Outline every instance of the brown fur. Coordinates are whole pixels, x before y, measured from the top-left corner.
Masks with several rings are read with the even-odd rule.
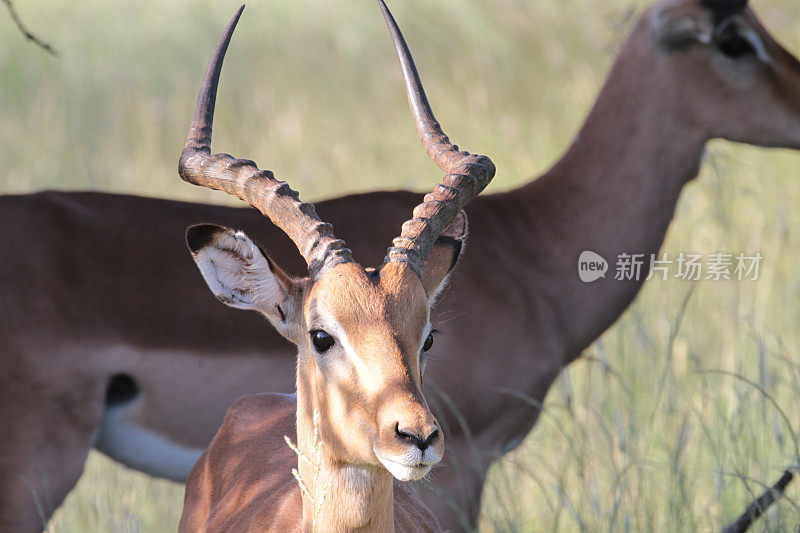
[[[394,498],[392,474],[386,468],[386,458],[401,461],[416,450],[418,457],[401,469],[403,479],[417,479],[426,473],[419,464],[433,465],[443,457],[444,438],[422,395],[420,361],[423,336],[426,332],[432,295],[456,262],[460,247],[452,245],[450,236],[435,244],[423,279],[406,263],[387,262],[380,268],[366,270],[356,263],[342,263],[322,273],[318,279],[293,279],[281,271],[273,261],[262,261],[263,251],[242,234],[220,227],[206,225],[191,227],[186,235],[192,254],[211,289],[225,303],[241,308],[240,302],[256,302],[245,307],[263,312],[275,327],[298,347],[296,402],[278,395],[245,398],[229,411],[224,424],[189,476],[180,531],[256,530],[353,531],[392,532],[397,524],[405,531],[435,531],[439,527],[416,493],[401,486],[399,501]],[[327,331],[336,342],[322,353],[311,343],[315,331]],[[430,444],[421,453],[406,435],[430,438]],[[296,433],[282,407],[296,403]],[[282,439],[296,436],[298,460]],[[293,311],[276,315],[270,311],[277,306]],[[293,468],[300,478],[291,484]]]
[[[442,458],[445,444],[442,432],[422,395],[422,356],[430,347],[422,340],[432,334],[428,315],[439,286],[456,263],[466,231],[466,220],[462,208],[486,187],[496,172],[490,158],[465,153],[449,142],[432,115],[413,67],[413,61],[387,5],[379,1],[401,61],[420,140],[445,173],[445,179],[414,208],[380,267],[365,269],[355,262],[351,252],[317,216],[312,205],[299,203],[298,195],[269,171],[260,171],[254,162],[210,151],[214,101],[224,55],[244,7],[240,6],[217,44],[203,80],[194,117],[179,165],[179,175],[190,183],[228,192],[257,208],[293,241],[308,265],[309,277],[295,280],[283,273],[261,248],[240,231],[207,224],[190,226],[185,234],[188,247],[211,292],[224,304],[240,309],[260,311],[280,333],[298,347],[297,381],[296,448],[297,457],[273,468],[292,472],[300,488],[300,502],[287,497],[275,502],[276,492],[257,502],[258,510],[233,508],[223,520],[242,525],[266,514],[285,526],[297,524],[299,510],[303,531],[356,531],[393,532],[397,521],[391,476],[402,481],[421,480]],[[221,440],[205,458],[213,471],[218,461],[228,464],[228,452],[237,460],[242,450]],[[205,503],[209,496],[194,486],[187,487],[187,524],[203,523],[203,517],[194,516],[195,500]],[[413,531],[428,531],[437,525],[412,515]],[[452,241],[454,230],[458,246],[437,240]]]
[[[296,455],[284,442],[283,434],[296,443],[295,419],[297,402],[293,395],[259,394],[244,397],[231,406],[220,429],[194,469],[187,483],[186,506],[180,527],[181,531],[302,531],[302,515],[293,511],[299,509],[301,497],[298,483],[284,465],[297,462]],[[409,484],[394,480],[393,487],[396,523],[398,531],[438,531],[436,517],[422,504]],[[279,513],[271,513],[268,509],[280,509]]]
[[[763,29],[749,9],[743,18],[757,30],[775,63],[731,71],[732,65],[695,43],[678,50],[659,43],[651,25],[654,9],[648,10],[629,36],[588,119],[564,157],[545,175],[516,190],[477,198],[467,209],[472,225],[470,247],[432,317],[440,329],[427,371],[428,397],[447,435],[447,464],[435,469],[432,481],[465,512],[456,516],[439,497],[425,496],[444,527],[455,528],[477,516],[481,488],[488,464],[519,443],[538,419],[537,408],[496,390],[514,389],[540,402],[560,370],[619,317],[636,295],[642,283],[605,281],[584,285],[574,272],[580,250],[591,249],[610,259],[620,251],[652,253],[659,249],[683,185],[696,175],[706,140],[717,137],[764,146],[800,147],[800,65]],[[287,392],[294,390],[295,350],[256,315],[216,306],[182,247],[184,227],[203,220],[247,230],[292,274],[305,268],[291,242],[255,211],[115,195],[53,192],[0,198],[0,249],[14,261],[0,262],[0,300],[14,309],[0,321],[1,355],[6,383],[0,390],[0,420],[14,420],[14,430],[0,445],[0,531],[34,531],[42,528],[33,499],[43,502],[45,520],[60,503],[79,476],[103,411],[103,395],[110,376],[123,371],[135,379],[141,390],[141,409],[131,413],[132,420],[181,444],[202,448],[212,438],[227,408],[239,395],[267,390]],[[317,204],[317,210],[366,264],[379,264],[390,240],[420,195],[407,192],[380,192],[340,198]],[[692,0],[681,2],[702,21],[712,16]],[[448,406],[450,400],[467,422],[470,440]]]

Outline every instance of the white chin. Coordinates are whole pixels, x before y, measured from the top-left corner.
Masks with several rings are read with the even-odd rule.
[[[432,465],[421,465],[409,466],[390,459],[379,456],[377,457],[383,465],[392,475],[392,476],[401,481],[416,481],[424,477],[430,472]]]

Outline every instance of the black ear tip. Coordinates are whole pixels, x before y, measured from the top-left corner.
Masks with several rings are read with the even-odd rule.
[[[192,253],[197,253],[199,250],[213,242],[215,235],[219,232],[225,229],[211,224],[199,224],[188,227],[186,233],[186,242],[189,248]]]
[[[740,9],[744,8],[747,4],[749,0],[702,0],[702,4],[711,9]]]
[[[723,20],[742,11],[748,5],[748,0],[701,0],[702,5],[714,13],[715,24],[719,24]]]

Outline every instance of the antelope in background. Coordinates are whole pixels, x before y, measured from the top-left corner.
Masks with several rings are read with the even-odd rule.
[[[458,151],[441,131],[429,108],[421,85],[408,86],[415,121],[426,151],[447,174],[442,183],[416,207],[379,268],[365,269],[354,261],[350,251],[315,214],[312,205],[299,203],[296,193],[251,162],[222,154],[210,155],[211,128],[216,93],[222,61],[243,5],[220,39],[206,73],[186,147],[178,169],[185,181],[229,192],[249,202],[287,233],[307,262],[310,277],[291,278],[243,233],[211,225],[192,226],[187,233],[187,243],[202,274],[216,298],[233,307],[258,311],[298,349],[296,396],[269,394],[246,396],[228,411],[225,422],[192,471],[187,484],[180,531],[395,531],[438,531],[436,519],[415,492],[403,482],[421,479],[442,458],[445,440],[421,393],[425,353],[433,343],[430,308],[443,282],[458,260],[466,233],[466,219],[461,209],[490,182],[496,169],[488,158]],[[401,34],[384,3],[380,3],[405,69],[414,68]],[[297,450],[291,450],[283,440],[296,434]],[[296,432],[291,418],[296,413]]]
[[[770,35],[744,1],[665,0],[645,11],[624,43],[593,109],[567,153],[545,175],[509,192],[480,197],[466,209],[474,227],[469,239],[478,253],[468,253],[451,278],[452,292],[444,291],[438,310],[468,310],[448,322],[433,351],[447,359],[430,363],[426,377],[428,399],[448,439],[448,458],[435,472],[436,495],[422,493],[443,527],[462,528],[475,524],[485,472],[492,461],[515,447],[534,425],[540,412],[530,404],[497,391],[511,388],[541,402],[560,371],[621,315],[639,291],[642,280],[581,282],[575,270],[580,252],[589,249],[609,258],[624,253],[655,253],[662,243],[682,187],[697,174],[706,142],[715,137],[767,147],[800,148],[800,63]],[[214,308],[178,242],[186,226],[201,220],[244,229],[257,241],[270,243],[271,256],[292,272],[302,272],[303,264],[288,239],[250,210],[104,194],[45,193],[0,198],[0,220],[4,228],[24,227],[26,232],[3,231],[0,246],[13,259],[0,265],[0,301],[13,303],[14,309],[0,324],[5,385],[0,391],[0,420],[14,420],[15,433],[0,442],[0,521],[13,509],[36,514],[33,494],[49,514],[75,484],[92,445],[130,467],[174,479],[183,479],[222,421],[225,408],[243,393],[293,391],[296,358],[279,333],[259,330],[260,319]],[[380,264],[386,243],[420,196],[410,192],[377,192],[319,202],[317,211],[367,264]]]

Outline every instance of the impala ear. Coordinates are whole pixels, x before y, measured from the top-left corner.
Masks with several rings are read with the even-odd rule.
[[[651,23],[652,28],[656,35],[659,42],[669,49],[680,49],[697,42],[709,45],[712,41],[714,27],[712,20],[704,9],[696,5],[681,5],[677,6],[667,5],[656,12],[653,17]]]
[[[702,0],[702,4],[704,7],[712,12],[714,26],[718,25],[732,16],[742,11],[748,5],[748,0]]]
[[[720,25],[729,21],[735,15],[741,12],[747,5],[747,0],[702,0],[699,6],[694,4],[684,5],[666,5],[656,12],[652,20],[652,25],[660,42],[669,48],[682,48],[695,42],[710,44],[713,40],[715,33]]]
[[[457,263],[465,246],[468,229],[467,214],[462,210],[438,238],[426,260],[424,273],[422,281],[424,288],[430,302],[434,301],[441,290],[445,287],[448,276]]]
[[[294,296],[298,282],[288,276],[270,260],[261,248],[242,232],[215,225],[204,224],[188,227],[186,235],[186,242],[204,279],[214,295],[222,302],[234,308],[261,311],[283,335],[285,328],[289,327],[289,319],[294,316]]]

